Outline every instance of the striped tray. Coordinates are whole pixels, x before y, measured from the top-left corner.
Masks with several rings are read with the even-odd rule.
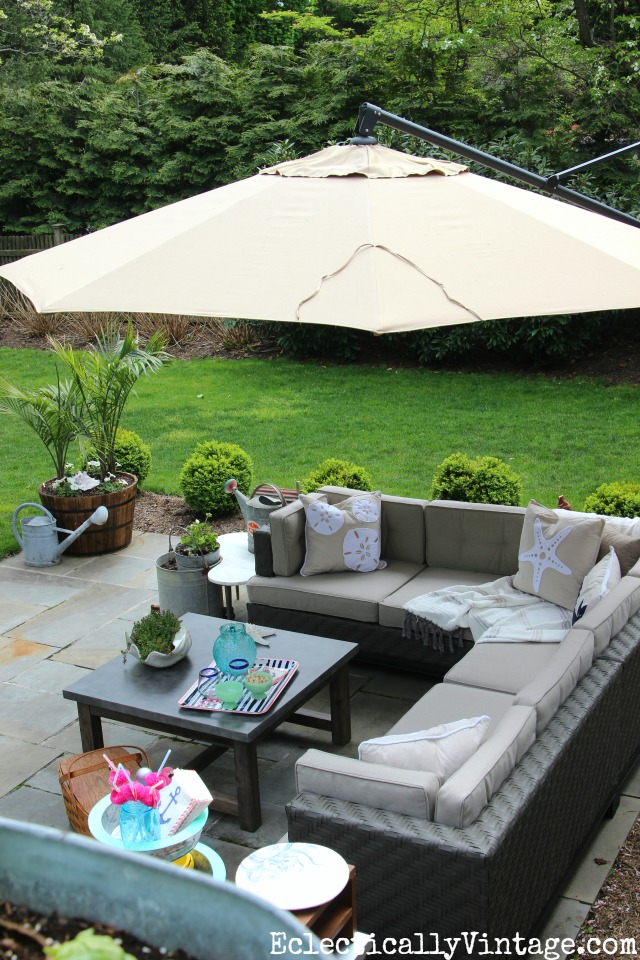
[[[274,678],[274,683],[265,696],[260,699],[253,698],[249,692],[245,690],[237,706],[231,710],[224,708],[221,702],[215,698],[214,689],[217,681],[233,678],[221,674],[210,682],[211,697],[206,688],[202,694],[198,689],[198,680],[194,682],[177,703],[184,708],[212,712],[234,713],[248,715],[258,715],[267,712],[293,677],[299,666],[298,661],[286,659],[265,658],[256,660],[255,667],[262,670],[268,670]],[[211,661],[210,667],[216,667],[215,661]]]

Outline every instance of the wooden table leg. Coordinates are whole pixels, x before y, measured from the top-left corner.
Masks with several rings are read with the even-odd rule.
[[[235,743],[234,748],[234,754],[239,824],[242,829],[253,832],[261,825],[261,812],[256,744],[243,744]]]
[[[338,745],[344,745],[350,742],[351,734],[349,672],[348,664],[344,664],[332,678],[329,686],[330,698],[332,742]]]
[[[104,747],[104,742],[101,722],[101,718],[91,713],[90,707],[85,704],[79,703],[77,705],[82,748],[84,752]]]

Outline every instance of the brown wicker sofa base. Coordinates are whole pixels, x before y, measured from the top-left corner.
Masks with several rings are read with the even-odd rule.
[[[440,644],[427,643],[423,637],[413,633],[403,637],[401,630],[376,623],[361,622],[322,614],[269,606],[249,601],[247,605],[248,622],[284,629],[358,643],[359,649],[357,659],[368,662],[383,664],[386,668],[417,671],[440,678],[473,647],[473,643],[456,637],[451,650],[449,642],[444,643],[444,649],[439,649]]]
[[[534,936],[551,900],[603,816],[616,800],[626,773],[639,748],[635,718],[630,727],[627,717],[637,714],[637,694],[628,681],[640,662],[640,614],[630,621],[638,639],[626,649],[615,648],[621,659],[598,658],[471,827],[459,829],[309,793],[299,794],[287,807],[289,840],[327,844],[356,866],[359,925],[381,937],[410,937],[417,950],[419,934],[433,950],[433,936],[448,937],[474,932],[491,937]],[[629,750],[631,726],[634,734],[633,751]]]

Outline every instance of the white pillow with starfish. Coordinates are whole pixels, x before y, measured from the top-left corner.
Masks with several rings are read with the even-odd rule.
[[[539,597],[566,609],[573,610],[584,579],[594,565],[599,551],[604,521],[602,517],[574,517],[567,510],[562,517],[533,500],[527,506],[519,550],[519,568],[512,584],[519,590]]]

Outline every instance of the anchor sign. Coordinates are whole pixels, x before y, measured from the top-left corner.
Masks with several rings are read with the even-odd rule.
[[[164,817],[171,805],[177,803],[177,798],[181,792],[181,787],[177,786],[175,790],[169,791],[170,798],[166,806],[163,811],[159,811],[160,824],[166,824],[171,821],[171,817]]]

